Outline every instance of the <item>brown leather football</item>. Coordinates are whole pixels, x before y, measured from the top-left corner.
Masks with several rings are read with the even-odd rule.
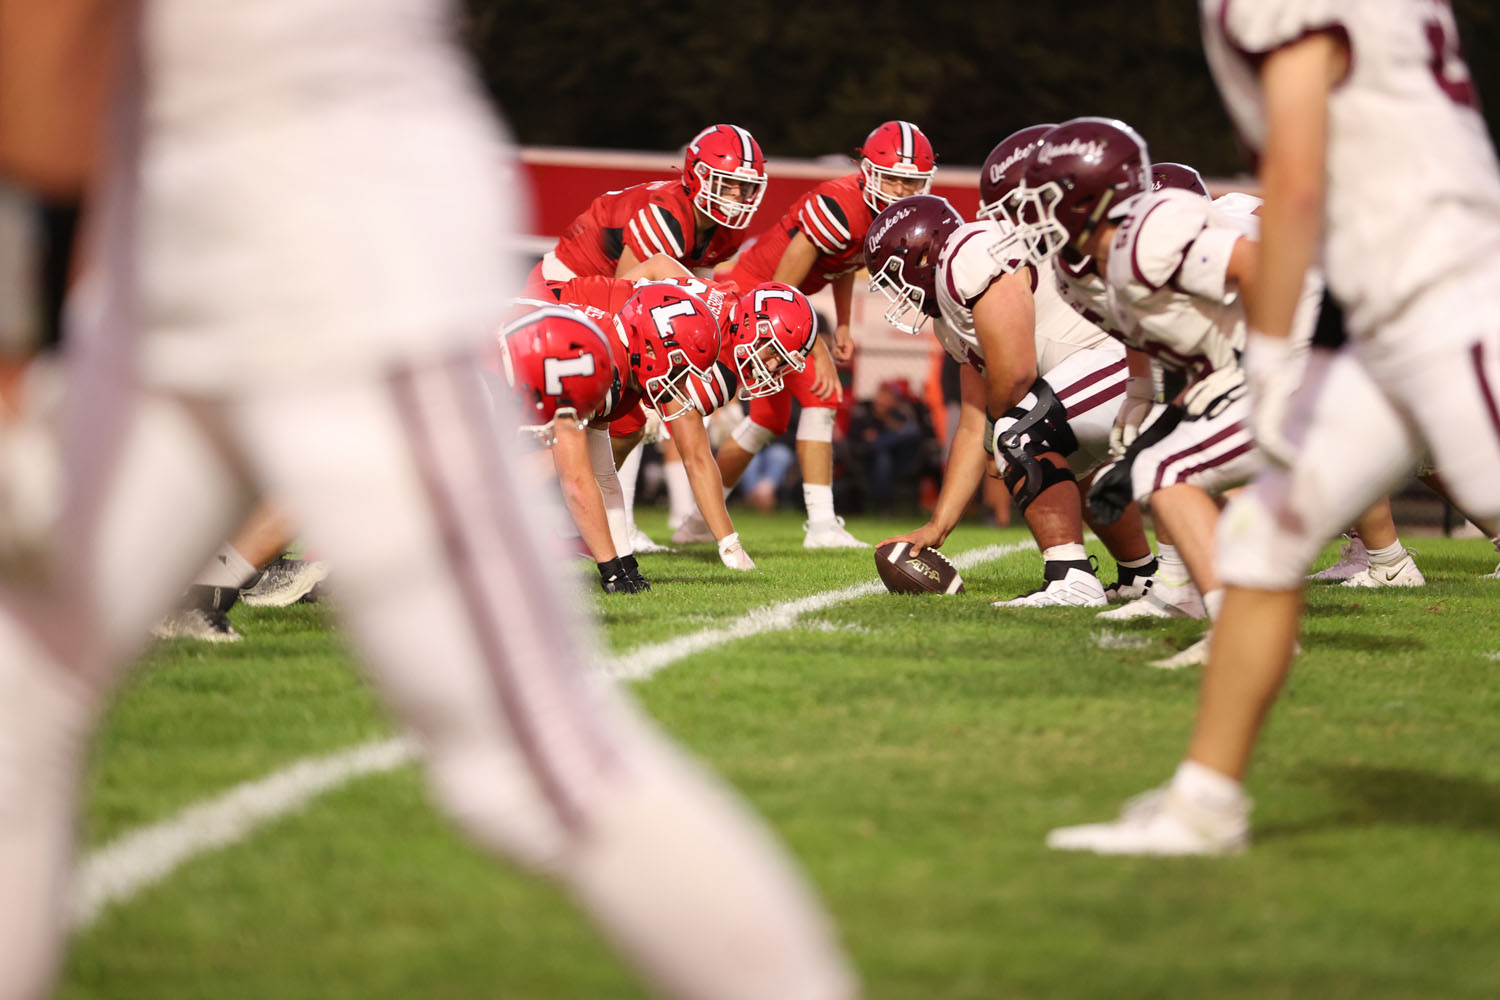
[[[881,545],[875,551],[876,566],[881,580],[890,592],[915,594],[926,593],[949,594],[965,592],[963,583],[955,567],[937,550],[929,547],[921,549],[915,556],[910,553],[910,543],[902,541]]]

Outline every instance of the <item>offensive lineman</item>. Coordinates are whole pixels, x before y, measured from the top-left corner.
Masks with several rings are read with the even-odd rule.
[[[1220,568],[1228,584],[1186,757],[1170,781],[1112,822],[1054,830],[1047,839],[1053,848],[1117,854],[1228,854],[1247,848],[1251,803],[1242,786],[1256,738],[1289,670],[1300,616],[1302,576],[1323,543],[1416,467],[1425,447],[1459,506],[1492,524],[1500,513],[1500,174],[1447,2],[1371,0],[1353,6],[1302,0],[1202,0],[1202,25],[1209,63],[1233,121],[1261,157],[1262,263],[1246,305],[1249,327],[1246,360],[1257,437],[1273,461],[1224,513],[1219,542]],[[1305,274],[1321,250],[1330,290],[1345,310],[1350,342],[1332,358],[1315,355],[1288,410],[1273,406],[1291,377],[1288,338]]]

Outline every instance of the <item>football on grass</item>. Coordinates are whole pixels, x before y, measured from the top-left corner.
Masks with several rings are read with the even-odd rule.
[[[875,550],[876,565],[881,580],[890,592],[915,594],[926,593],[949,594],[964,592],[964,586],[956,568],[937,550],[929,547],[921,549],[917,554],[912,555],[910,543],[902,541],[883,544]]]

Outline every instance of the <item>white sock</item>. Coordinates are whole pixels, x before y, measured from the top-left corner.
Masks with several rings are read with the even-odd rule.
[[[814,526],[832,523],[836,517],[834,507],[832,485],[821,485],[804,483],[802,488],[809,524]]]
[[[1149,551],[1146,555],[1135,560],[1129,560],[1117,561],[1117,565],[1122,568],[1129,569],[1139,569],[1148,565],[1155,557]]]
[[[1195,804],[1208,809],[1222,811],[1239,806],[1246,797],[1240,783],[1206,766],[1193,761],[1183,761],[1174,774],[1171,784],[1172,790]]]
[[[1395,565],[1405,557],[1406,551],[1399,540],[1388,546],[1378,549],[1367,549],[1372,565],[1389,567]]]
[[[1087,561],[1088,557],[1085,547],[1082,543],[1067,543],[1046,548],[1041,552],[1045,562],[1064,561]]]
[[[1164,543],[1159,543],[1157,556],[1159,565],[1158,570],[1158,575],[1163,583],[1174,585],[1179,585],[1190,582],[1190,575],[1175,545]]]
[[[1490,540],[1497,552],[1500,552],[1500,535],[1491,537]]]
[[[201,585],[228,588],[240,588],[258,573],[258,569],[247,561],[236,549],[226,543],[218,551],[194,582]]]
[[[1217,620],[1224,598],[1224,590],[1220,588],[1201,595],[1206,609],[1210,623]]]
[[[668,490],[669,508],[669,523],[674,527],[679,525],[697,508],[692,493],[691,483],[683,463],[679,461],[662,463]]]

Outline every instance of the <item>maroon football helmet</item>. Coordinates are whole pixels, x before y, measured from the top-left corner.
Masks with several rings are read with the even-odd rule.
[[[782,390],[786,371],[799,372],[804,370],[808,353],[812,350],[818,333],[816,315],[806,296],[794,287],[780,282],[765,282],[756,286],[740,298],[740,322],[732,351],[735,367],[742,387],[750,398],[768,397]]]
[[[1062,123],[1045,134],[1024,171],[1023,187],[1012,195],[1018,211],[1017,222],[1025,236],[1032,262],[1039,264],[1067,247],[1078,253],[1102,221],[1118,215],[1125,201],[1151,188],[1151,165],[1145,141],[1127,124],[1112,119],[1085,117]]]
[[[1209,198],[1210,194],[1199,172],[1193,167],[1181,163],[1165,162],[1153,164],[1151,170],[1152,190],[1159,191],[1165,188],[1181,189],[1193,192],[1205,198]]]
[[[931,195],[917,195],[897,201],[882,211],[871,223],[864,241],[864,258],[870,277],[869,290],[881,292],[891,303],[883,315],[892,326],[911,334],[919,333],[927,317],[936,313],[936,265],[939,253],[946,241],[963,223],[963,219],[946,199]]]
[[[686,380],[693,375],[705,379],[720,350],[720,328],[716,318],[703,301],[682,287],[673,284],[652,283],[641,286],[626,302],[615,318],[626,334],[628,363],[648,402],[666,420],[674,419],[693,408],[693,402],[685,387]],[[670,399],[680,406],[669,414],[663,407]]]
[[[687,146],[684,163],[683,181],[696,208],[725,228],[738,230],[748,227],[765,192],[767,181],[765,162],[760,146],[748,131],[736,125],[720,124],[703,129]],[[727,193],[732,186],[739,192],[739,198]]]
[[[929,193],[935,169],[935,156],[930,142],[918,127],[906,121],[886,121],[871,132],[858,152],[860,156],[861,186],[863,199],[873,212],[880,212],[898,198],[901,188],[893,195],[884,189],[889,182],[908,182],[909,195]]]
[[[982,168],[979,184],[980,201],[977,218],[1001,218],[1014,222],[1005,203],[1007,195],[1021,186],[1023,173],[1034,150],[1040,146],[1041,137],[1056,126],[1052,124],[1038,124],[1016,131],[996,145],[988,155]]]
[[[520,432],[533,434],[549,445],[554,438],[557,419],[574,421],[580,426],[599,411],[617,378],[609,345],[600,329],[587,317],[568,306],[521,300],[515,304],[521,312],[498,332],[499,359],[502,372],[519,399],[523,414]]]

